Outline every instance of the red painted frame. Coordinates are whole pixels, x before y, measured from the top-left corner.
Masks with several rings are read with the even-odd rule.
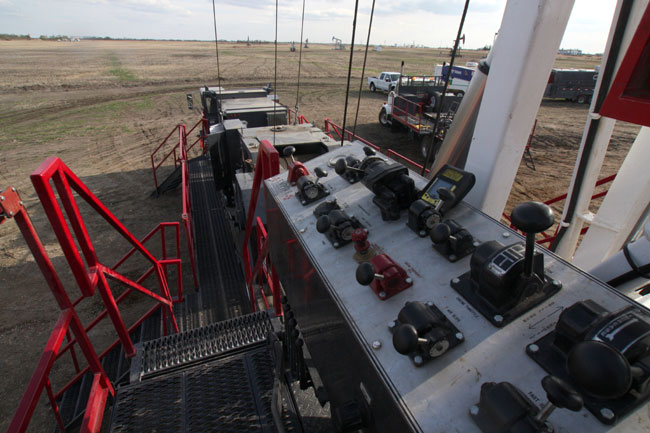
[[[272,144],[267,140],[261,140],[259,147],[257,161],[255,169],[251,197],[249,204],[243,244],[243,258],[245,274],[252,310],[256,312],[257,308],[253,283],[253,278],[258,271],[262,261],[267,258],[266,251],[258,251],[258,257],[255,269],[251,268],[249,247],[248,246],[252,232],[254,217],[259,195],[263,180],[277,175],[280,171],[279,158],[279,154]],[[276,277],[271,279],[270,286],[278,288],[274,293],[274,307],[278,315],[280,314],[279,289],[279,282],[273,269],[271,274]],[[258,235],[259,237],[260,226],[263,230],[263,225],[258,220]],[[258,247],[261,245],[258,241]]]
[[[599,114],[608,117],[633,123],[639,125],[650,126],[650,64],[648,60],[650,53],[650,5],[648,5],[642,17],[632,40],[622,61]]]

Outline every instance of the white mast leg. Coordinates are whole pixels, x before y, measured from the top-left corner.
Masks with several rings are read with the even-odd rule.
[[[620,250],[623,246],[632,230],[636,227],[639,221],[644,214],[650,200],[650,170],[648,170],[648,161],[650,161],[650,128],[643,127],[636,138],[608,192],[575,254],[573,263],[584,269],[593,268]]]
[[[476,174],[476,184],[465,200],[494,218],[500,219],[518,169],[530,131],[534,122],[573,4],[573,0],[538,0],[521,1],[509,0],[506,6],[501,28],[493,49],[494,54],[465,169]]]

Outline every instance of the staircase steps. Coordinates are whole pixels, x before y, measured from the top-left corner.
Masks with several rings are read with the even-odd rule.
[[[137,353],[131,364],[130,382],[134,383],[152,376],[160,375],[193,364],[204,362],[209,359],[264,343],[269,332],[273,330],[270,318],[267,312],[262,311],[197,328],[147,341],[143,341],[137,348]]]
[[[64,425],[67,429],[77,426],[83,417],[86,407],[93,380],[93,372],[87,372],[75,383],[57,400]],[[126,358],[122,347],[119,343],[100,361],[109,379],[116,389],[119,384],[128,382],[131,360]],[[130,333],[131,338],[134,344],[144,341],[158,338],[162,335],[161,320],[161,309],[157,310]],[[54,432],[59,432],[58,424],[54,426]]]

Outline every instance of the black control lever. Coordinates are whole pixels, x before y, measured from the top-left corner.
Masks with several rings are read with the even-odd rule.
[[[408,324],[400,324],[393,333],[393,345],[398,353],[406,355],[413,352],[418,348],[418,344],[428,344],[428,339],[420,338],[416,329],[413,325],[406,323]]]
[[[368,262],[364,262],[358,266],[355,276],[358,283],[365,286],[370,285],[374,279],[384,280],[384,275],[375,273],[375,269],[373,265]]]
[[[535,421],[542,425],[544,424],[546,420],[556,408],[564,408],[576,412],[581,410],[584,404],[581,395],[565,381],[555,376],[548,375],[542,379],[542,386],[547,394],[548,402],[535,417]]]
[[[633,370],[625,356],[619,351],[603,342],[590,340],[581,342],[576,345],[568,356],[567,365],[570,376],[585,394],[603,400],[615,399],[627,394],[632,385],[633,375]]]
[[[533,277],[533,258],[535,243],[535,235],[551,227],[554,222],[554,217],[552,209],[547,205],[543,203],[531,201],[520,204],[515,207],[511,214],[511,223],[518,229],[526,233],[526,246],[524,264],[524,277]]]
[[[442,213],[441,209],[447,202],[451,203],[456,200],[456,196],[450,189],[443,187],[437,188],[437,193],[440,200],[435,207],[435,210]]]
[[[291,157],[292,162],[295,162],[295,160],[293,156],[296,150],[294,146],[288,146],[283,149],[283,154],[285,158]]]
[[[316,167],[315,169],[314,167],[314,173],[316,174],[317,178],[315,182],[315,185],[318,184],[319,180],[324,177],[326,177],[328,176],[328,172],[320,167]]]

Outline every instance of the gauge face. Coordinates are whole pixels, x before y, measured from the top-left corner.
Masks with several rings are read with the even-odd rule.
[[[307,198],[311,199],[315,199],[318,195],[318,190],[316,186],[310,185],[305,188],[304,191],[303,191]]]
[[[430,229],[436,224],[441,221],[440,220],[440,215],[436,212],[434,212],[427,216],[426,217],[425,222],[425,226],[429,229]]]
[[[344,240],[350,240],[352,239],[352,235],[354,232],[354,228],[351,226],[346,226],[341,232],[341,238]]]

